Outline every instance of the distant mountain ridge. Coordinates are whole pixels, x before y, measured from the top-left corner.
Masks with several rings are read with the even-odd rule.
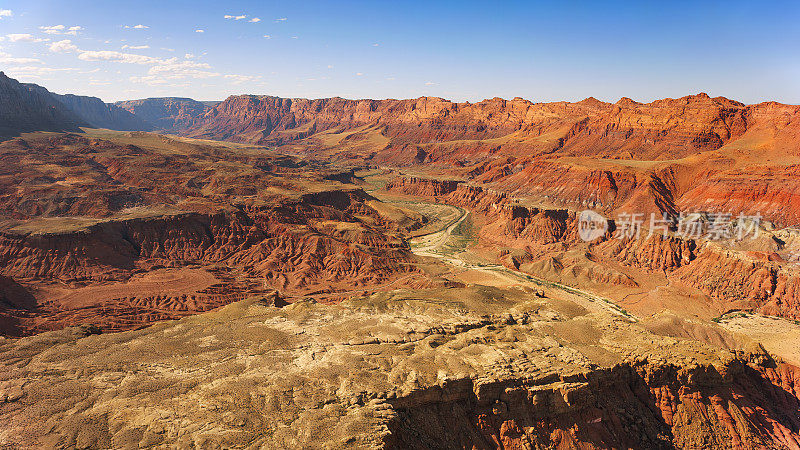
[[[103,128],[121,131],[152,131],[154,126],[124,109],[105,103],[100,98],[68,94],[64,95],[56,94],[39,85],[31,83],[21,83],[0,72],[0,136],[5,137],[15,136],[25,132],[39,131],[80,132],[80,127]]]
[[[38,86],[34,87],[19,82],[6,76],[3,72],[0,72],[0,137],[12,137],[24,132],[41,131],[60,131],[73,132],[80,131],[80,127],[89,125],[86,121],[73,112],[45,89]]]
[[[560,152],[575,156],[603,156],[609,158],[659,159],[682,158],[700,151],[715,150],[749,132],[771,126],[780,136],[769,145],[791,145],[794,133],[783,133],[784,129],[798,130],[800,123],[800,106],[769,102],[747,105],[722,97],[713,98],[704,93],[674,99],[668,98],[642,104],[625,97],[613,104],[590,98],[577,102],[534,103],[520,98],[509,100],[495,98],[473,103],[458,103],[434,97],[398,100],[351,100],[340,98],[310,99],[249,95],[232,96],[209,110],[182,133],[190,137],[227,140],[265,145],[281,145],[323,133],[354,132],[368,126],[371,131],[358,131],[362,139],[372,138],[385,143],[374,150],[379,153],[394,150],[418,148],[429,154],[423,147],[451,142],[453,147],[441,157],[456,159],[478,153],[496,155],[522,156]]]
[[[114,105],[131,113],[137,117],[151,124],[155,129],[175,132],[179,132],[193,126],[195,122],[220,102],[211,101],[203,102],[188,98],[174,97],[164,97],[162,98],[149,98],[116,102]]]
[[[39,85],[30,83],[23,84],[33,91],[37,91],[42,95],[49,95],[77,116],[90,127],[97,128],[104,128],[121,131],[153,131],[153,126],[125,110],[114,105],[105,103],[97,97],[83,96],[71,94],[56,94]]]
[[[156,127],[126,110],[113,104],[108,104],[96,97],[82,96],[70,94],[61,95],[57,94],[52,94],[67,107],[95,127],[126,131],[151,131]]]

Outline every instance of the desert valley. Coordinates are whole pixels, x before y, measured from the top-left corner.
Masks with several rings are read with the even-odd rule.
[[[0,443],[9,448],[340,448],[800,448],[800,107],[772,102],[749,104],[701,94],[642,103],[632,100],[535,103],[520,98],[458,103],[433,97],[398,100],[294,99],[240,94],[215,103],[170,97],[106,103],[95,97],[62,95],[0,75]]]

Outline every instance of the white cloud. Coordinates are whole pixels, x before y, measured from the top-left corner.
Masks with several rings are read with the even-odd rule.
[[[252,23],[257,23],[261,21],[261,19],[257,17],[255,17],[251,19],[248,21]]]
[[[373,43],[372,46],[377,47],[380,45],[377,43]]]
[[[63,40],[54,42],[50,44],[49,49],[51,52],[62,53],[66,53],[79,51],[78,47],[71,42],[73,41],[66,39],[68,40]]]
[[[44,32],[44,33],[49,34],[59,34],[63,33],[66,28],[64,25],[56,25],[52,26],[41,26],[38,28]]]
[[[276,22],[282,22],[287,21],[287,18],[283,17],[284,18],[279,18],[274,21]]]
[[[185,59],[192,59],[196,56],[194,54],[190,53],[186,53],[184,56]]]
[[[12,17],[13,15],[13,14],[12,10],[6,9],[0,9],[0,19],[4,18],[5,17]]]
[[[252,81],[262,78],[259,76],[240,75],[234,74],[228,74],[223,76],[225,77],[223,78],[232,80],[232,84],[240,84],[246,82]]]
[[[48,41],[48,39],[35,38],[32,34],[7,34],[6,37],[12,42],[41,42]]]
[[[87,51],[79,50],[78,58],[85,61],[110,61],[131,64],[155,64],[164,62],[164,60],[147,56],[113,51]]]
[[[267,39],[271,39],[271,35],[263,35],[263,37]]]
[[[122,49],[130,49],[137,50],[144,49],[148,49],[151,47],[148,45],[139,45],[135,46],[127,45],[127,44],[122,46]]]
[[[300,37],[296,36],[291,36],[292,39],[297,39]]]
[[[136,77],[130,77],[130,82],[147,84],[152,86],[159,85],[166,85],[179,80],[196,79],[207,79],[221,76],[222,74],[212,71],[210,65],[193,61],[177,61],[173,60],[151,67],[146,76]]]
[[[363,73],[359,72],[355,74],[357,75],[355,76],[363,76]]]
[[[224,17],[225,19],[242,20],[246,18],[248,16],[244,15],[224,15]]]
[[[133,26],[126,25],[122,28],[129,29],[146,29],[150,27],[142,24],[138,24]]]
[[[78,32],[83,30],[83,27],[77,26],[67,27],[63,25],[55,25],[51,26],[40,26],[39,28],[44,34],[58,35],[62,34],[67,35],[77,36]]]
[[[332,69],[335,67],[332,65],[328,65],[327,67],[328,69]]]
[[[424,83],[426,84],[424,85],[428,86],[435,85],[436,83],[429,81]]]
[[[206,31],[203,29],[196,29],[195,32],[198,33],[203,33]]]
[[[178,58],[162,59],[143,55],[105,50],[101,51],[87,50],[83,50],[79,48],[69,40],[63,40],[52,43],[49,47],[50,51],[60,53],[67,53],[74,52],[78,53],[78,58],[85,61],[108,61],[132,64],[139,64],[143,65],[152,64],[163,64],[176,62]],[[147,45],[135,46],[124,45],[123,48],[139,49],[150,48]]]
[[[161,85],[169,83],[169,81],[165,79],[160,78],[156,76],[142,76],[140,77],[136,76],[132,76],[128,78],[131,82],[136,83],[146,84],[152,86]]]
[[[21,64],[42,63],[42,61],[36,58],[18,57],[14,57],[7,53],[0,51],[0,63],[15,64]]]

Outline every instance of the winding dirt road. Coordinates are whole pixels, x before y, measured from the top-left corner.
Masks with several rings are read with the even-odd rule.
[[[468,262],[461,258],[459,253],[452,253],[444,251],[445,247],[450,240],[455,229],[468,218],[470,213],[467,209],[449,205],[445,205],[460,212],[460,216],[441,229],[415,238],[410,241],[411,249],[413,253],[419,256],[432,257],[458,268],[484,273],[501,280],[507,285],[520,285],[536,288],[551,287],[568,293],[575,297],[582,299],[583,306],[591,310],[601,309],[635,322],[636,318],[605,298],[599,297],[591,293],[558,283],[543,280],[498,264],[476,264]]]

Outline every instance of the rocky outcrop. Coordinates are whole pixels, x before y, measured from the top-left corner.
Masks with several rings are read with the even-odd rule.
[[[733,360],[720,371],[715,367],[702,365],[690,368],[653,364],[646,360],[570,377],[556,377],[475,384],[471,380],[455,381],[437,391],[391,401],[398,417],[390,424],[391,433],[386,440],[389,448],[702,448],[800,448],[800,440],[794,431],[800,424],[797,382],[800,372],[797,367],[774,362],[767,357],[762,364],[747,364],[745,360]]]
[[[696,259],[699,251],[696,241],[686,240],[671,236],[664,236],[658,233],[654,235],[637,239],[610,239],[601,243],[595,248],[600,254],[614,259],[625,265],[658,272],[670,271],[687,265]]]
[[[750,216],[759,215],[781,226],[794,226],[800,223],[800,165],[782,165],[777,167],[752,167],[722,171],[699,179],[697,183],[677,200],[678,207],[683,210],[699,209],[698,205],[707,210],[731,213],[734,218],[739,214]]]
[[[628,275],[605,265],[602,261],[610,261],[648,273],[662,273],[670,279],[698,289],[715,300],[722,311],[738,309],[795,319],[800,318],[800,273],[794,264],[788,264],[776,253],[727,249],[723,244],[705,240],[685,239],[657,228],[650,234],[645,223],[640,231],[641,236],[617,239],[615,221],[610,220],[606,235],[594,241],[579,255],[564,256],[566,251],[588,245],[578,237],[576,213],[570,210],[524,207],[506,193],[460,182],[443,191],[441,181],[407,177],[398,179],[387,185],[387,189],[413,195],[430,196],[440,201],[465,208],[488,218],[478,234],[481,244],[501,248],[499,261],[508,267],[565,284],[583,281],[608,285],[636,287],[638,283]]]
[[[257,293],[261,287],[271,287],[294,295],[311,292],[334,292],[348,287],[377,286],[401,275],[415,274],[410,253],[403,241],[359,224],[351,213],[376,213],[366,206],[349,208],[349,198],[337,198],[343,193],[335,191],[326,196],[327,203],[309,204],[307,199],[295,204],[286,204],[275,210],[257,210],[212,214],[184,214],[167,217],[102,222],[74,232],[22,234],[4,232],[0,238],[0,264],[4,275],[11,279],[33,281],[40,280],[82,285],[126,281],[134,274],[151,267],[222,266],[236,269],[243,277],[257,280],[255,287],[235,288],[233,281],[220,285],[221,291],[212,295],[206,291],[183,294],[139,296],[132,292],[121,297],[107,299],[91,307],[77,311],[46,307],[12,308],[12,316],[20,318],[46,318],[35,327],[19,327],[13,334],[37,332],[90,321],[106,330],[128,329],[155,321],[206,311]],[[329,226],[320,226],[318,221],[335,221]],[[336,223],[351,220],[344,230]],[[287,208],[300,213],[286,217]],[[13,301],[19,302],[20,296],[12,296]]]
[[[427,196],[442,196],[450,194],[456,191],[459,186],[459,182],[454,180],[438,180],[422,179],[414,177],[399,177],[386,185],[385,190],[395,191],[410,195]]]
[[[252,268],[253,274],[262,276],[271,272],[293,272],[292,283],[294,287],[308,284],[306,278],[355,279],[359,271],[374,269],[376,277],[386,269],[395,269],[408,258],[403,241],[385,236],[375,229],[362,228],[352,214],[359,212],[377,214],[367,206],[356,206],[349,210],[351,200],[346,192],[332,191],[322,198],[331,203],[309,203],[315,200],[304,199],[298,202],[288,202],[274,209],[258,209],[211,214],[188,213],[164,217],[104,221],[73,231],[46,233],[3,232],[0,236],[0,264],[5,275],[17,278],[46,278],[68,281],[125,279],[140,259],[193,263],[214,263],[228,261],[232,264]],[[351,225],[342,231],[336,224],[340,221],[350,221]],[[321,221],[331,221],[331,227],[316,225]],[[365,253],[359,246],[369,247],[372,251]],[[387,255],[379,256],[378,251],[386,251]]]

